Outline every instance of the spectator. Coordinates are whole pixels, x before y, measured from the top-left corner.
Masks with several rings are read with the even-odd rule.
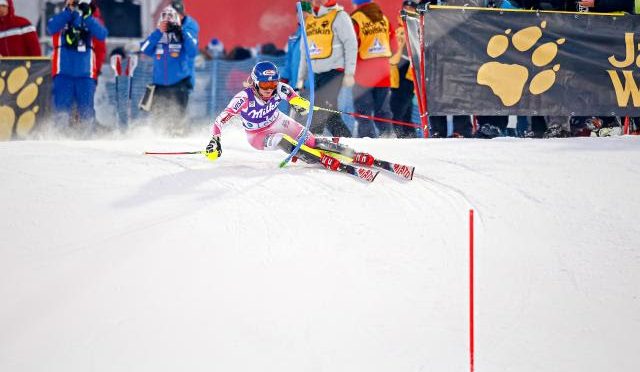
[[[281,82],[292,85],[295,85],[298,79],[298,72],[302,55],[301,53],[302,34],[303,30],[301,25],[298,21],[297,29],[293,35],[289,36],[286,51],[284,65],[280,70],[281,78]],[[289,112],[289,114],[292,118],[297,119],[294,110],[290,110],[288,102],[283,101],[280,106],[281,110],[286,113]],[[303,15],[305,17],[311,14],[311,3],[307,1],[302,1],[301,4]],[[306,81],[303,86],[307,86]]]
[[[196,20],[192,17],[188,16],[185,11],[183,0],[172,0],[171,5],[177,12],[179,16],[181,25],[183,29],[188,31],[194,38],[196,43],[196,51],[197,49],[199,30],[199,25]],[[194,88],[196,83],[195,76],[195,61],[197,54],[193,56],[189,56],[188,60],[191,73],[190,77],[192,89]]]
[[[92,42],[95,54],[96,62],[96,67],[99,75],[100,75],[102,66],[106,59],[107,50],[106,45],[106,41],[93,37]],[[90,5],[92,10],[92,14],[95,19],[103,25],[105,24],[104,19],[103,19],[99,8],[97,5],[97,0],[92,0]]]
[[[357,49],[358,53],[355,77],[355,85],[353,91],[355,111],[359,114],[387,119],[391,119],[390,104],[390,58],[397,49],[397,45],[395,32],[389,21],[378,4],[371,0],[352,0],[356,8],[351,15],[358,43]],[[358,119],[358,136],[376,138],[376,127],[382,137],[391,137],[393,130],[390,123],[368,119]]]
[[[453,134],[449,137],[462,138],[472,136],[472,125],[470,115],[455,115],[452,117],[453,123]],[[448,137],[447,122],[447,116],[429,116],[429,126],[430,138],[443,138]]]
[[[153,83],[155,87],[153,102],[151,108],[152,116],[155,123],[164,123],[169,132],[175,134],[183,134],[185,130],[185,121],[186,111],[192,86],[193,68],[191,62],[197,54],[197,35],[192,28],[183,26],[178,12],[171,6],[167,6],[162,12],[157,24],[157,28],[141,45],[141,52],[154,58],[153,73]]]
[[[396,30],[396,37],[398,44],[398,49],[394,55],[390,59],[392,75],[396,77],[391,81],[391,88],[390,107],[394,120],[406,122],[412,122],[414,90],[414,83],[409,56],[405,30],[403,26],[401,17],[398,14],[398,22],[399,26]],[[396,125],[395,130],[397,138],[409,138],[416,137],[416,129],[408,126]],[[403,10],[415,12],[418,0],[405,0],[403,3]]]
[[[263,45],[261,45],[259,54],[262,56],[280,57],[285,55],[285,51],[278,49],[274,43],[267,43]]]
[[[314,76],[315,96],[315,102],[318,106],[338,111],[338,97],[342,86],[350,88],[354,85],[354,75],[356,67],[357,49],[357,39],[349,16],[335,0],[313,0],[313,12],[306,20],[306,31],[309,43],[309,49]],[[351,133],[340,114],[323,111],[316,111],[313,115],[313,120],[309,131],[321,136],[326,128],[333,136],[342,137],[350,137]],[[306,58],[301,58],[296,88],[303,89],[307,71],[307,63]],[[300,48],[304,48],[303,42]],[[306,53],[305,49],[301,50]]]
[[[93,42],[94,38],[98,40],[104,40],[109,32],[93,16],[89,0],[67,0],[65,8],[49,20],[47,26],[48,33],[53,35],[53,49],[52,65],[53,87],[53,106],[56,117],[55,122],[63,131],[69,130],[72,108],[76,105],[78,120],[82,126],[83,135],[87,136],[95,131],[95,121],[94,98],[98,73]]]
[[[253,56],[251,56],[251,51],[248,49],[241,46],[236,46],[227,54],[226,59],[228,60],[237,61],[249,59]]]
[[[218,59],[222,58],[225,54],[224,44],[217,38],[213,38],[202,51],[205,56],[207,60]]]
[[[41,56],[41,50],[35,27],[26,19],[15,15],[15,9],[13,4],[13,0],[0,0],[0,57],[6,57],[10,56],[14,57]]]
[[[298,79],[298,72],[302,56],[301,54],[302,32],[303,32],[302,27],[298,21],[297,29],[294,34],[289,36],[285,58],[284,67],[280,69],[282,82],[295,85]],[[307,1],[301,1],[301,7],[303,12],[303,16],[306,17],[311,14],[311,3]]]

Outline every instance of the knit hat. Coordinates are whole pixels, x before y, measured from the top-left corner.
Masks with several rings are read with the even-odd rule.
[[[172,0],[171,5],[180,15],[185,15],[184,6],[184,4],[182,0]]]
[[[371,2],[371,0],[352,0],[352,1],[354,4],[359,6],[363,4]]]
[[[8,6],[8,1],[6,0],[0,0],[0,5],[3,5]]]

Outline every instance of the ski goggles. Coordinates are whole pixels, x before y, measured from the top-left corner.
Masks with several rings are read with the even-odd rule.
[[[268,81],[266,82],[258,82],[258,86],[260,89],[267,90],[272,90],[276,89],[278,85],[278,81]]]

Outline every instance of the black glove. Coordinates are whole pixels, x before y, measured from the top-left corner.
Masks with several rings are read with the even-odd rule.
[[[182,33],[182,26],[176,23],[168,23],[167,28],[167,33],[174,33],[177,35],[181,35]]]
[[[294,105],[291,105],[296,112],[301,115],[306,115],[309,113],[309,109],[302,107]]]
[[[220,157],[222,152],[221,147],[220,139],[219,136],[214,135],[207,146],[205,152],[205,156],[210,160],[214,161],[219,157]]]

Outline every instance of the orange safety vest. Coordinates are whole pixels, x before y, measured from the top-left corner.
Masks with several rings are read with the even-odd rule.
[[[372,22],[363,12],[359,11],[351,15],[351,18],[359,25],[359,37],[360,41],[359,52],[359,57],[364,60],[369,59],[383,57],[391,57],[392,54],[390,46],[389,33],[390,25],[386,16],[383,16],[383,20],[378,22]]]
[[[332,55],[333,49],[333,40],[334,36],[333,27],[332,27],[338,12],[337,10],[332,10],[322,16],[318,17],[310,15],[305,19],[307,36],[309,43],[309,49],[311,60],[328,58]]]

